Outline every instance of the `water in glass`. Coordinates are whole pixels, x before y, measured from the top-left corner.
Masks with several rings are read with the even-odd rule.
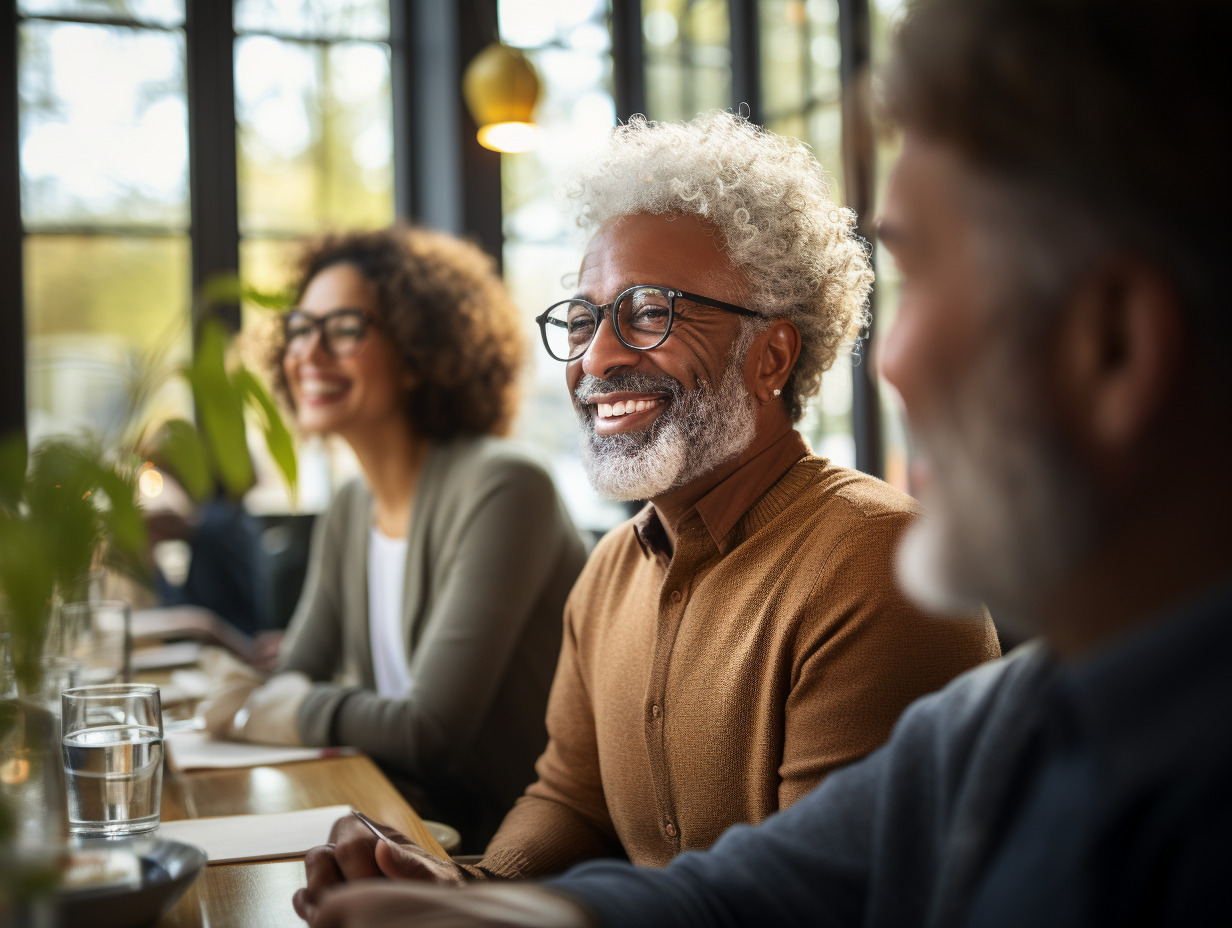
[[[70,830],[79,834],[123,835],[153,830],[159,823],[163,752],[162,737],[157,729],[133,725],[116,725],[86,729],[65,735],[62,739]]]

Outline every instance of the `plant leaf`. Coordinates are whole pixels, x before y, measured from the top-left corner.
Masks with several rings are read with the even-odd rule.
[[[206,319],[200,327],[197,349],[189,375],[201,431],[208,447],[215,471],[227,492],[234,498],[238,498],[253,485],[255,477],[246,439],[241,400],[227,375],[225,367],[226,331],[221,322],[215,319]]]
[[[99,510],[105,539],[110,541],[131,573],[141,576],[147,575],[146,556],[148,532],[145,520],[137,501],[138,488],[136,474],[126,474],[96,461],[94,467],[96,484],[105,498],[106,506]]]
[[[224,272],[212,275],[205,281],[201,289],[201,298],[206,307],[235,304],[242,301],[267,310],[281,310],[288,307],[292,300],[292,294],[286,291],[268,291],[243,283],[239,275],[233,272]]]
[[[212,496],[215,485],[210,466],[209,452],[196,426],[184,419],[170,419],[162,425],[154,442],[155,448],[152,458],[157,464],[170,472],[194,501],[201,502]]]
[[[272,396],[256,376],[246,368],[241,367],[232,374],[232,382],[249,407],[254,409],[259,415],[268,450],[289,488],[293,499],[297,491],[297,460],[294,440]]]

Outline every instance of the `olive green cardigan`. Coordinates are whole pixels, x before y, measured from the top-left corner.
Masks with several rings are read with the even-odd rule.
[[[469,439],[433,446],[425,457],[409,525],[403,608],[403,629],[412,685],[403,699],[384,698],[375,691],[368,618],[367,563],[373,500],[362,479],[345,485],[315,526],[305,587],[290,626],[279,669],[303,672],[317,682],[298,714],[300,736],[307,745],[354,745],[426,793],[429,810],[470,824],[477,839],[494,825],[532,779],[534,762],[546,743],[545,706],[559,650],[563,604],[585,560],[585,550],[546,472],[497,439]]]

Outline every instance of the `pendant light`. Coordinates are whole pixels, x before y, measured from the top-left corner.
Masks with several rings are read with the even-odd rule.
[[[539,129],[533,121],[533,112],[541,92],[541,82],[532,64],[521,51],[498,42],[487,45],[471,62],[464,72],[462,86],[464,98],[478,129],[478,139],[481,145],[492,150],[509,153],[529,151],[536,146]]]

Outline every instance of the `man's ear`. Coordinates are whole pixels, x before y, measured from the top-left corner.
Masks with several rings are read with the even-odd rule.
[[[761,404],[766,405],[775,400],[785,384],[800,354],[801,344],[800,334],[794,323],[784,319],[776,319],[755,339],[747,357],[746,368],[750,391]]]
[[[1086,275],[1073,294],[1059,332],[1057,382],[1064,415],[1073,422],[1081,442],[1096,454],[1128,452],[1150,427],[1173,390],[1183,358],[1186,330],[1183,309],[1175,286],[1167,276],[1151,263],[1126,257],[1102,263]]]

